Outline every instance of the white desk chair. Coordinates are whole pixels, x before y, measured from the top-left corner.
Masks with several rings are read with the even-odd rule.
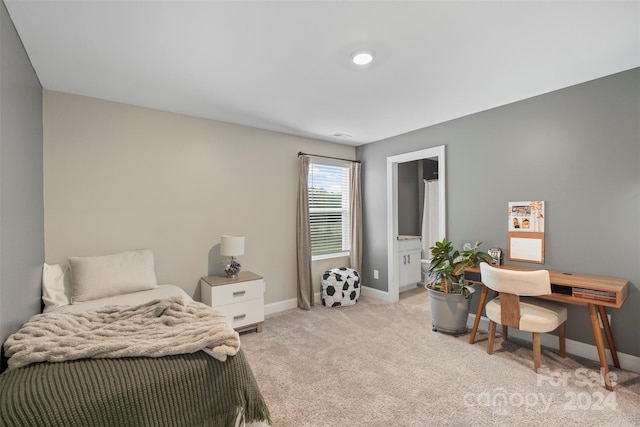
[[[534,370],[538,372],[541,365],[540,333],[547,333],[559,328],[560,357],[566,357],[566,326],[567,312],[566,307],[546,300],[531,298],[520,299],[520,296],[534,296],[550,294],[551,288],[548,270],[520,271],[496,268],[482,262],[480,266],[482,283],[489,288],[501,294],[486,304],[486,314],[490,321],[489,326],[489,340],[487,350],[488,354],[493,354],[493,349],[495,338],[496,324],[500,323],[503,327],[503,338],[506,339],[508,327],[514,327],[520,330],[533,333]]]

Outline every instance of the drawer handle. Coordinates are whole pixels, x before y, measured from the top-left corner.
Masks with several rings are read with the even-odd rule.
[[[237,315],[233,317],[234,322],[235,321],[242,320],[246,318],[246,314],[240,314],[242,315]]]
[[[240,291],[237,291],[233,292],[233,297],[235,297],[242,296],[246,294],[246,291],[244,290]]]

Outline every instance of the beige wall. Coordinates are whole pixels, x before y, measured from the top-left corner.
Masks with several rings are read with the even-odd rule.
[[[242,234],[246,236],[245,255],[239,258],[243,268],[263,275],[267,283],[265,303],[282,302],[296,297],[295,219],[297,186],[297,151],[355,159],[355,148],[273,132],[57,92],[44,91],[44,148],[45,258],[48,263],[63,262],[70,256],[92,256],[139,248],[150,248],[155,252],[156,272],[159,282],[177,284],[199,300],[198,278],[204,275],[222,273],[219,241],[222,234]],[[318,270],[324,271],[325,261],[314,266],[316,289],[319,290]],[[341,259],[332,264],[344,266],[345,260]]]

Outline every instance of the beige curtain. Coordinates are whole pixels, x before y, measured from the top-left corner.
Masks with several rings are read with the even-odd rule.
[[[306,155],[299,155],[298,160],[298,180],[297,216],[296,223],[297,253],[297,274],[298,282],[297,299],[298,307],[305,310],[310,310],[314,303],[314,294],[312,284],[311,261],[311,246],[308,199],[308,179],[310,158]]]
[[[350,266],[357,271],[362,276],[362,206],[361,197],[361,164],[353,161],[350,168],[350,223],[351,237],[350,260]]]

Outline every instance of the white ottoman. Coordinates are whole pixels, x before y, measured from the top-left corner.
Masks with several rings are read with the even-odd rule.
[[[359,273],[354,269],[343,267],[330,269],[324,272],[322,279],[322,291],[321,296],[323,306],[334,307],[353,305],[358,301],[360,294],[360,280]]]

